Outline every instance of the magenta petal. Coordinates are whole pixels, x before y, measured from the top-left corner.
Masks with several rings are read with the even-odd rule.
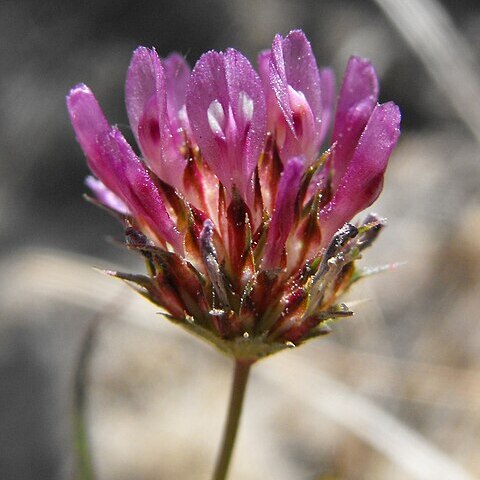
[[[332,190],[336,190],[350,162],[359,139],[376,104],[378,97],[378,80],[374,68],[368,60],[357,57],[351,57],[348,62],[339,96],[332,139],[333,150],[331,162],[328,166],[333,169],[332,182]]]
[[[304,33],[300,30],[294,30],[289,33],[281,43],[282,49],[285,73],[285,78],[290,86],[296,90],[303,93],[308,103],[317,122],[320,123],[321,119],[322,104],[321,91],[321,85],[318,67],[311,46]],[[275,56],[279,55],[278,48],[280,46],[276,37],[272,50]]]
[[[160,195],[145,167],[128,144],[118,129],[110,128],[92,92],[86,86],[82,85],[73,89],[67,98],[68,109],[77,138],[85,153],[90,168],[97,178],[126,205],[140,225],[153,238],[161,242],[165,241],[171,244],[176,251],[182,252],[182,239],[167,211]]]
[[[182,126],[183,128],[182,120],[186,120],[186,116],[183,110],[185,106],[187,88],[191,72],[190,68],[183,56],[177,53],[172,53],[163,60],[166,80],[167,107],[169,119],[174,130]]]
[[[269,75],[270,69],[269,62],[270,64],[271,50],[267,49],[260,52],[257,58],[258,70],[259,75],[265,90],[268,90],[269,82]]]
[[[267,120],[267,131],[273,133],[275,130],[278,120],[282,115],[274,92],[270,84],[270,69],[271,49],[261,51],[257,58],[259,75],[262,83],[266,98]]]
[[[281,158],[285,160],[292,156],[305,155],[307,163],[311,163],[318,152],[321,139],[322,103],[320,74],[311,47],[303,32],[298,30],[290,32],[284,40],[279,34],[275,38],[272,45],[269,76],[270,87],[274,92],[281,115],[274,120],[275,124],[276,139]],[[276,114],[269,112],[269,119]]]
[[[274,39],[272,46],[270,57],[269,78],[270,87],[271,87],[276,97],[278,106],[290,130],[292,135],[296,137],[295,129],[292,112],[289,100],[288,89],[288,81],[286,73],[285,61],[283,55],[283,38],[278,33]]]
[[[321,122],[318,141],[320,146],[322,145],[328,133],[333,115],[335,96],[335,75],[332,69],[328,68],[322,68],[319,73],[320,74],[321,94],[321,100],[322,104],[321,109]]]
[[[119,182],[115,171],[105,164],[102,152],[104,148],[105,139],[108,139],[111,128],[106,119],[94,95],[88,87],[82,84],[72,89],[67,97],[67,106],[72,124],[78,141],[87,157],[88,164],[91,170],[106,186],[110,190],[117,196],[123,199],[121,184]]]
[[[100,132],[108,132],[110,127],[96,99],[90,89],[85,84],[79,84],[71,90],[67,98],[67,106],[71,122],[75,132],[77,140],[80,144],[87,157],[95,156],[98,149],[97,137]]]
[[[211,51],[201,56],[192,73],[187,93],[187,112],[194,136],[206,161],[226,188],[231,191],[234,184],[246,202],[252,196],[252,175],[258,162],[264,143],[266,118],[264,93],[258,76],[247,59],[236,50],[228,49],[225,53]]]
[[[132,210],[134,217],[140,220],[150,230],[150,234],[166,241],[179,253],[183,252],[182,238],[168,213],[158,190],[144,166],[118,129],[113,128],[111,135],[112,143],[107,146],[106,154],[113,153],[119,161],[119,167],[118,172],[120,179],[124,181],[124,193],[126,202]]]
[[[322,233],[322,246],[326,246],[335,232],[358,213],[372,204],[381,192],[384,174],[391,153],[397,142],[400,132],[400,122],[401,116],[398,106],[391,102],[376,106],[359,141],[347,170],[331,200],[320,213],[320,221]]]
[[[131,127],[138,143],[139,137],[139,125],[142,118],[148,105],[155,108],[157,117],[166,115],[166,85],[165,74],[159,58],[156,52],[145,47],[138,47],[133,54],[128,71],[125,88],[125,95],[127,111]]]
[[[118,196],[105,186],[105,184],[100,180],[90,175],[86,177],[85,182],[86,186],[91,190],[95,197],[95,199],[103,205],[123,215],[131,215],[130,211],[126,205]]]
[[[167,110],[167,83],[163,66],[155,50],[150,50],[144,47],[139,47],[134,52],[128,71],[126,83],[126,107],[132,129],[138,144],[151,169],[164,181],[177,188],[182,190],[182,184],[183,172],[186,162],[180,152],[178,143],[169,121]]]
[[[295,205],[300,186],[300,181],[305,168],[305,159],[302,157],[292,157],[287,163],[281,177],[279,184],[278,192],[276,197],[274,210],[268,232],[262,268],[265,269],[271,269],[279,266],[282,256],[284,247],[294,221]]]

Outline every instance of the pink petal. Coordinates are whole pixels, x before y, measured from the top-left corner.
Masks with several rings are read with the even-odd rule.
[[[126,101],[127,111],[133,132],[143,154],[146,158],[152,170],[164,181],[177,188],[182,190],[182,179],[186,161],[180,151],[180,140],[175,135],[176,125],[173,132],[169,120],[167,110],[167,83],[163,66],[155,50],[150,50],[144,47],[139,47],[134,52],[128,71],[126,83]]]
[[[183,252],[182,239],[166,209],[165,205],[156,186],[149,175],[148,172],[118,129],[113,128],[111,136],[112,140],[112,145],[108,145],[106,153],[110,151],[114,150],[114,155],[118,157],[123,165],[123,172],[119,171],[120,178],[124,173],[126,203],[130,206],[135,217],[141,221],[149,229],[151,234],[170,243],[176,252]]]
[[[319,147],[323,144],[328,133],[333,115],[335,96],[335,76],[333,70],[329,68],[322,68],[319,73],[320,74],[321,94],[321,99],[322,103],[321,110],[321,124],[319,132]]]
[[[182,251],[182,239],[167,211],[160,195],[145,167],[135,154],[118,129],[110,128],[92,92],[85,85],[80,85],[72,90],[67,98],[68,109],[77,138],[85,153],[90,168],[97,178],[125,204],[144,230],[153,238],[160,242],[166,241],[172,245],[176,251]]]
[[[205,160],[230,193],[234,185],[247,203],[251,199],[253,190],[252,176],[257,164],[264,144],[266,115],[265,108],[265,100],[260,80],[248,60],[236,50],[228,49],[224,54],[212,51],[205,54],[198,61],[192,73],[187,93],[187,112],[195,139],[201,150]]]
[[[392,101],[384,104],[376,106],[359,141],[347,170],[331,200],[320,213],[320,221],[322,233],[322,245],[326,246],[335,232],[358,213],[372,204],[381,192],[384,174],[391,153],[397,142],[400,132],[400,110]]]
[[[308,163],[312,162],[318,152],[321,140],[322,102],[320,77],[316,61],[309,43],[302,31],[297,30],[290,32],[284,40],[279,34],[275,38],[272,45],[269,76],[270,87],[274,92],[281,115],[269,112],[269,118],[274,118],[277,145],[280,151],[281,159],[286,160],[292,156],[305,155]]]
[[[322,110],[321,85],[318,67],[311,46],[304,33],[300,30],[294,30],[289,33],[282,42],[283,57],[285,72],[285,78],[290,86],[304,94],[317,122],[319,123]],[[274,41],[275,51],[278,47],[278,41]]]
[[[80,84],[72,89],[67,97],[67,105],[72,125],[76,134],[77,141],[79,142],[86,156],[91,170],[106,186],[110,190],[117,196],[122,198],[121,186],[118,182],[115,170],[110,171],[107,165],[104,164],[101,152],[103,147],[102,143],[108,136],[111,128],[100,107],[95,97],[91,91],[86,85]]]
[[[138,142],[139,139],[139,125],[148,104],[151,103],[151,108],[155,107],[157,117],[166,115],[166,85],[165,74],[159,58],[156,52],[145,47],[138,47],[133,54],[128,71],[125,88],[125,95],[127,111],[131,127]]]
[[[274,134],[279,117],[283,117],[281,112],[274,92],[270,84],[270,69],[271,49],[261,51],[257,58],[259,75],[262,83],[266,98],[267,118],[267,131]]]
[[[163,60],[163,64],[165,72],[168,117],[172,126],[172,130],[175,131],[179,128],[184,126],[181,120],[187,120],[184,110],[185,106],[187,88],[191,72],[190,68],[183,56],[177,53],[172,53]]]
[[[270,69],[269,62],[270,64],[271,50],[267,49],[260,52],[257,58],[258,70],[259,76],[266,92],[268,90],[269,82],[269,75]]]
[[[85,183],[92,192],[97,200],[103,205],[123,215],[131,215],[130,211],[124,202],[114,193],[106,187],[102,181],[90,175],[85,178]]]
[[[357,57],[351,57],[348,63],[339,96],[332,139],[333,150],[331,162],[327,167],[333,170],[332,183],[332,190],[336,190],[352,158],[359,139],[376,104],[378,97],[378,81],[375,70],[368,60]]]
[[[87,157],[95,156],[98,149],[97,141],[97,137],[100,132],[109,132],[110,126],[91,90],[85,84],[79,84],[71,90],[67,98],[67,105],[72,125],[76,134],[76,137]]]
[[[269,78],[269,83],[275,95],[278,106],[293,136],[296,137],[295,128],[288,93],[288,81],[286,73],[285,61],[283,54],[283,39],[281,35],[277,34],[274,39],[272,46],[270,57]]]
[[[292,157],[287,163],[280,179],[278,192],[276,197],[275,206],[268,232],[262,268],[265,269],[271,269],[279,266],[283,254],[284,246],[294,222],[295,205],[300,186],[300,181],[305,168],[305,159],[301,157]]]

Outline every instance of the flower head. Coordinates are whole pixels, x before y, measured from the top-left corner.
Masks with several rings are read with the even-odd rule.
[[[259,54],[258,73],[244,56],[234,49],[203,54],[192,71],[178,53],[161,60],[153,49],[139,47],[133,54],[126,81],[126,104],[130,123],[142,157],[137,156],[118,129],[108,124],[92,92],[83,84],[72,89],[66,100],[74,130],[94,176],[86,180],[95,200],[119,217],[125,228],[126,246],[143,254],[147,265],[147,275],[108,272],[128,282],[165,311],[165,315],[237,357],[253,360],[328,331],[330,319],[352,314],[337,298],[356,280],[355,262],[380,232],[384,222],[372,214],[359,224],[350,223],[355,215],[372,204],[381,191],[385,169],[399,135],[400,113],[395,103],[378,104],[378,81],[371,63],[355,56],[349,60],[334,113],[335,81],[331,69],[319,69],[308,41],[302,31],[292,31],[284,38],[277,34],[270,49]],[[331,146],[321,153],[333,118]]]

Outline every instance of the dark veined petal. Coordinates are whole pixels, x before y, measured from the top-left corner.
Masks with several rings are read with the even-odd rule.
[[[391,102],[376,106],[359,141],[349,165],[332,199],[320,213],[320,220],[323,246],[327,245],[335,231],[342,227],[345,222],[349,221],[358,213],[369,206],[376,200],[382,189],[384,173],[391,153],[400,135],[400,122],[401,116],[398,106]]]
[[[360,137],[375,106],[378,98],[378,81],[376,73],[372,65],[368,60],[353,56],[349,60],[344,76],[338,100],[332,139],[333,150],[329,167],[332,171],[332,188],[334,192],[340,183],[347,169]]]
[[[158,56],[154,49],[151,50],[145,47],[138,47],[134,52],[128,70],[125,87],[125,99],[128,116],[133,133],[139,142],[139,125],[142,118],[145,114],[145,110],[149,102],[153,103],[156,110],[156,117],[164,116],[166,111],[166,82],[164,69]]]
[[[202,152],[203,157],[226,188],[231,192],[234,184],[247,204],[251,199],[253,189],[252,176],[258,162],[264,143],[266,118],[264,94],[259,77],[247,59],[235,49],[229,49],[223,53],[211,51],[203,55],[194,67],[187,92],[187,111],[194,137]]]
[[[169,120],[167,109],[167,82],[163,66],[155,50],[139,47],[134,52],[129,68],[126,81],[126,107],[132,129],[138,144],[150,167],[162,180],[171,185],[182,190],[182,177],[186,162],[181,153]],[[178,120],[173,126],[173,130],[177,130]]]
[[[182,252],[182,239],[167,211],[157,188],[150,177],[144,165],[136,155],[119,130],[109,126],[92,92],[84,85],[80,85],[72,89],[67,98],[67,104],[72,124],[79,142],[87,157],[88,165],[97,178],[126,205],[142,229],[146,230],[149,235],[160,243],[167,242],[177,251]]]
[[[278,191],[275,202],[275,206],[268,232],[263,261],[262,268],[266,270],[279,267],[285,244],[293,224],[295,211],[295,204],[300,186],[300,181],[305,168],[305,159],[301,157],[292,157],[287,163],[280,179]]]

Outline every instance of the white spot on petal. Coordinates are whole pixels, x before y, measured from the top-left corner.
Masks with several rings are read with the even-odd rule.
[[[211,103],[207,111],[207,116],[210,128],[215,135],[222,137],[224,137],[225,118],[225,114],[222,106],[220,102],[216,99],[211,102]]]
[[[253,116],[254,109],[254,105],[253,100],[246,92],[242,91],[239,94],[239,106],[242,113],[243,118],[246,123],[250,122]]]
[[[309,108],[309,105],[303,92],[296,90],[288,84],[288,90],[289,100],[292,111],[297,112],[302,112]]]
[[[184,104],[178,112],[178,117],[182,125],[188,124],[188,118],[186,109],[186,105],[185,106]]]

